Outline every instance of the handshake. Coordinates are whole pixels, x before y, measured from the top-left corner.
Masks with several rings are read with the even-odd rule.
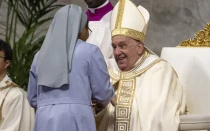
[[[97,114],[106,107],[104,106],[108,104],[103,104],[105,103],[101,104],[103,103],[93,98],[92,99],[92,108],[95,109],[95,113]],[[115,107],[116,105],[116,95],[111,99],[110,103]]]

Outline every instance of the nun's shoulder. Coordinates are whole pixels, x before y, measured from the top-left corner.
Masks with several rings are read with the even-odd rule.
[[[78,44],[80,48],[80,49],[84,49],[86,53],[87,52],[94,52],[98,50],[100,50],[99,47],[93,44],[86,42],[85,42],[81,40],[78,42]]]
[[[37,60],[39,55],[39,51],[37,51],[34,56],[33,59],[33,63],[31,64],[35,64]]]

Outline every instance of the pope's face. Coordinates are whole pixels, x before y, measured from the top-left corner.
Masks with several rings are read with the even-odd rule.
[[[100,6],[107,0],[84,0],[90,9],[91,8],[95,8]]]
[[[126,36],[117,35],[119,36],[114,36],[112,39],[112,43],[113,51],[116,62],[118,66],[121,71],[127,71],[131,70],[134,66],[134,65],[141,56],[144,49],[144,47],[143,43],[140,42]]]

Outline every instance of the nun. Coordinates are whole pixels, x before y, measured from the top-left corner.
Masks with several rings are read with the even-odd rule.
[[[27,97],[31,106],[36,109],[36,114],[34,131],[96,131],[94,116],[91,99],[93,98],[102,103],[104,107],[114,98],[114,90],[110,82],[110,78],[108,73],[106,64],[103,56],[100,50],[97,46],[85,42],[89,36],[88,20],[86,15],[78,5],[67,5],[58,10],[50,26],[43,44],[39,52],[35,56],[31,66]]]

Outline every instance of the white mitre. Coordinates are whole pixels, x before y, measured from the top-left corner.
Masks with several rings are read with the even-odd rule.
[[[111,23],[112,37],[118,35],[122,35],[127,36],[140,41],[143,42],[144,42],[144,40],[146,32],[149,19],[150,16],[148,11],[143,7],[139,5],[138,7],[133,3],[129,0],[119,0],[112,12],[111,21]]]

